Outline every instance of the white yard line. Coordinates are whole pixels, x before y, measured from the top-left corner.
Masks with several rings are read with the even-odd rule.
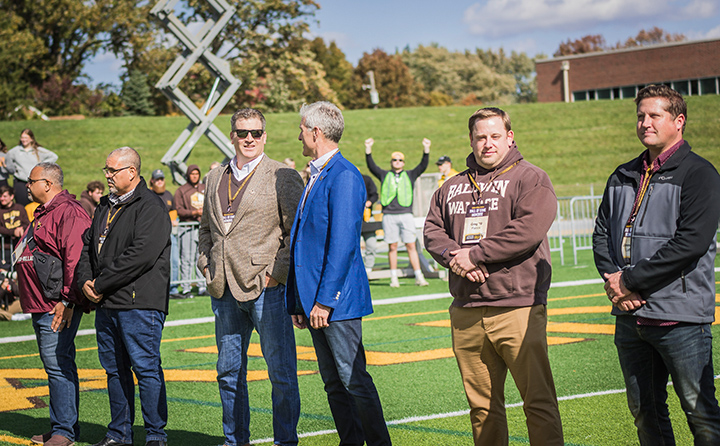
[[[460,411],[409,417],[397,420],[387,421],[386,425],[398,425],[424,421],[464,416],[469,415],[469,410],[462,410]],[[622,393],[626,392],[626,389],[613,389],[609,390],[559,397],[557,401],[566,401]],[[330,434],[337,433],[337,430],[323,430],[298,434],[299,437],[311,437]],[[250,442],[252,444],[260,444],[273,442],[273,438],[267,438],[265,439],[258,439]],[[506,405],[506,408],[511,408],[522,407],[523,402]],[[719,379],[720,375],[716,375],[715,380]],[[673,385],[669,381],[668,386]]]
[[[434,294],[427,294],[384,299],[373,300],[373,306],[415,302],[448,298],[452,296],[448,293],[436,293]],[[558,288],[575,286],[579,286],[604,283],[602,279],[592,279],[551,283],[551,288]],[[164,326],[179,326],[214,322],[214,317],[205,317],[201,318],[180,320],[166,322]],[[0,337],[0,344],[30,341],[36,340],[35,335],[25,335],[27,336]],[[94,329],[79,330],[77,336],[96,334]],[[714,272],[720,272],[720,266]]]

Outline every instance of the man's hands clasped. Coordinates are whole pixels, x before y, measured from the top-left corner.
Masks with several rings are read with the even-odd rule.
[[[631,311],[639,308],[646,303],[638,293],[629,291],[622,282],[622,270],[611,274],[605,273],[604,276],[607,280],[604,286],[608,298],[612,303],[615,306],[624,311]]]

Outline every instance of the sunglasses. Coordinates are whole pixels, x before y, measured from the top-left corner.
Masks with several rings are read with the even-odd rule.
[[[404,160],[402,159],[398,159],[394,158],[390,161],[395,162],[404,162]]]
[[[252,135],[252,137],[256,139],[261,137],[263,135],[264,131],[265,130],[259,129],[250,130],[244,129],[238,129],[234,130],[234,132],[239,138],[243,139],[247,137],[248,133]]]

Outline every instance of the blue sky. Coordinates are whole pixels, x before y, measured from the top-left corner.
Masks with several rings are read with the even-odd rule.
[[[365,52],[380,48],[390,53],[408,47],[437,43],[451,50],[502,48],[524,52],[531,56],[542,53],[550,56],[563,40],[579,38],[589,34],[602,34],[610,46],[636,35],[641,30],[657,26],[671,33],[681,33],[690,39],[720,38],[720,0],[444,0],[316,0],[322,6],[315,15],[315,22],[311,23],[311,37],[320,36],[327,41],[334,40],[354,66]],[[121,63],[111,55],[102,54],[86,66],[85,73],[91,77],[94,84],[101,82],[117,83],[122,70]]]

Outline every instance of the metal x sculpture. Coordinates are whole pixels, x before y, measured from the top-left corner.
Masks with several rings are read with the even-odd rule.
[[[209,48],[212,42],[226,25],[236,10],[224,0],[207,0],[217,14],[216,18],[208,20],[196,34],[192,34],[174,13],[174,8],[179,0],[159,0],[151,11],[185,47],[155,86],[191,120],[187,128],[181,133],[160,161],[170,167],[174,180],[181,184],[185,183],[184,174],[187,168],[186,162],[193,148],[204,133],[226,157],[231,158],[235,155],[229,139],[212,123],[241,85],[241,81],[232,75],[229,63],[212,53]],[[193,65],[199,61],[217,78],[205,106],[201,110],[177,87]]]

